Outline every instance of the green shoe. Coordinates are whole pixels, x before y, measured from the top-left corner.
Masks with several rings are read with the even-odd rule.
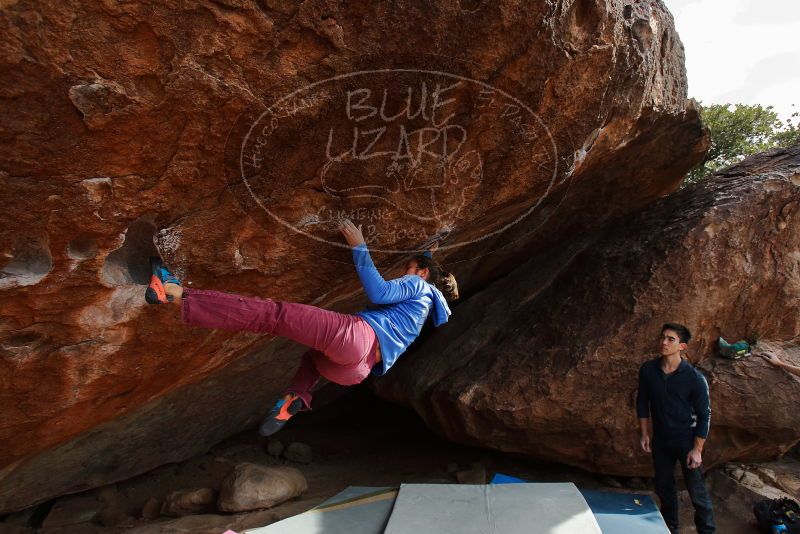
[[[737,359],[749,356],[752,354],[750,344],[744,340],[740,340],[732,344],[728,343],[720,336],[718,340],[719,348],[719,352],[721,356],[731,359]]]

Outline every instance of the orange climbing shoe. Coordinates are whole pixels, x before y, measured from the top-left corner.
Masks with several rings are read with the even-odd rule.
[[[293,415],[305,409],[303,400],[297,395],[291,392],[286,394],[283,398],[278,400],[259,428],[259,434],[265,437],[270,436],[280,430]]]
[[[172,296],[167,295],[164,284],[171,283],[181,285],[180,280],[171,273],[163,264],[160,258],[155,256],[150,258],[151,272],[151,280],[145,292],[145,299],[148,304],[162,304],[170,302],[173,300]]]

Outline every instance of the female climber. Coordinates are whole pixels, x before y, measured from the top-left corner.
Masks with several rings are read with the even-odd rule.
[[[280,430],[295,413],[310,409],[312,388],[321,376],[337,384],[352,385],[362,382],[369,374],[384,375],[419,334],[429,314],[437,327],[447,322],[451,312],[446,301],[458,299],[457,284],[452,274],[444,272],[431,256],[431,251],[416,256],[406,263],[404,276],[385,281],[374,265],[367,248],[361,229],[345,219],[339,228],[352,251],[355,267],[371,305],[356,314],[343,314],[308,305],[248,297],[215,291],[184,288],[179,280],[156,258],[151,259],[153,274],[145,296],[149,304],[180,304],[183,322],[195,326],[270,334],[285,337],[310,347],[303,356],[297,372],[282,398],[278,400],[258,429],[261,435],[268,436]]]

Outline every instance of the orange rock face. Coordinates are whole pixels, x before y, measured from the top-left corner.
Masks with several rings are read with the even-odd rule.
[[[502,275],[531,250],[577,242],[606,223],[674,189],[687,169],[702,158],[708,143],[693,105],[687,103],[682,46],[663,3],[649,0],[625,6],[590,0],[555,2],[347,3],[230,0],[174,3],[142,2],[3,2],[0,11],[0,199],[3,203],[0,271],[0,513],[131,476],[167,462],[183,459],[254,423],[289,380],[301,348],[266,336],[186,328],[173,308],[144,305],[148,255],[160,252],[191,285],[354,310],[360,302],[349,254],[332,224],[343,216],[363,225],[379,266],[387,272],[435,235],[449,235],[439,257],[459,275],[465,294]]]
[[[449,439],[566,463],[599,472],[631,476],[652,475],[649,455],[639,450],[635,400],[639,365],[659,355],[657,341],[663,322],[685,323],[694,334],[687,355],[707,377],[711,396],[711,431],[704,453],[705,467],[732,460],[763,461],[788,451],[800,438],[800,415],[795,407],[800,397],[800,381],[759,357],[770,352],[800,366],[800,317],[796,311],[800,297],[800,225],[800,145],[755,156],[702,184],[684,189],[614,224],[605,235],[588,245],[577,241],[564,247],[532,251],[528,262],[457,307],[450,325],[435,332],[378,384],[379,393],[409,404],[435,429]],[[732,361],[717,356],[717,338],[758,338],[753,357]]]

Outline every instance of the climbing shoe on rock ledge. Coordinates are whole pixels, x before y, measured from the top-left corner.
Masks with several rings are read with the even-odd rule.
[[[167,295],[163,284],[170,283],[181,285],[180,280],[165,267],[159,257],[154,256],[150,258],[151,272],[151,280],[145,292],[145,299],[148,304],[162,304],[170,302],[173,300],[172,296]]]

